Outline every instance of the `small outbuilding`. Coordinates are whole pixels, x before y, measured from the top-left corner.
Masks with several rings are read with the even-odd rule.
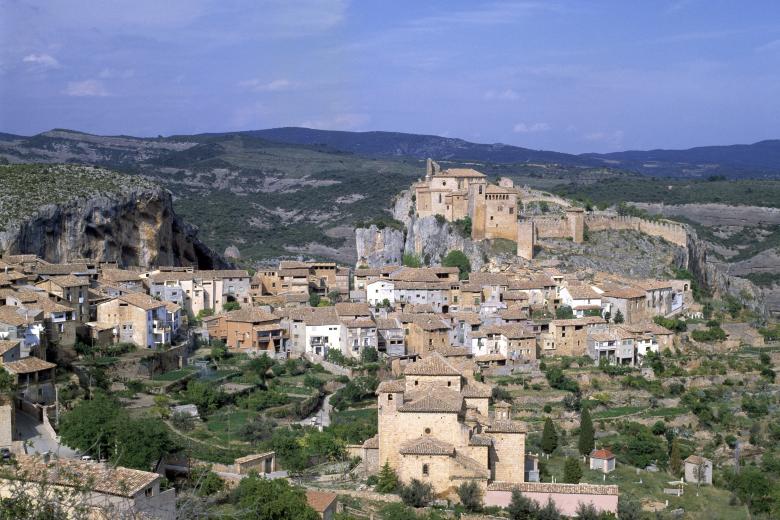
[[[712,461],[703,457],[696,455],[692,455],[684,460],[684,476],[686,482],[693,483],[711,485],[712,483]]]
[[[332,520],[337,512],[338,500],[338,495],[334,493],[312,490],[306,490],[306,497],[308,505],[316,511],[323,520]]]
[[[599,449],[597,450],[593,450],[590,455],[590,469],[600,471],[604,473],[609,473],[615,470],[616,458],[614,454],[608,449]]]

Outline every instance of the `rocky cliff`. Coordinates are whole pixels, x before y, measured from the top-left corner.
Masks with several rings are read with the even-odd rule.
[[[59,202],[26,209],[24,214],[5,221],[0,232],[0,250],[5,254],[35,254],[51,262],[63,262],[80,258],[90,258],[99,261],[116,262],[123,266],[196,265],[202,268],[218,268],[227,266],[226,262],[197,238],[197,229],[178,218],[174,212],[170,192],[156,186],[134,182],[138,187],[119,190],[106,190],[100,194],[85,191],[83,197],[73,193]]]

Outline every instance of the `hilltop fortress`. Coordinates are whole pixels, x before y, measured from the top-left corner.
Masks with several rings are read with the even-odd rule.
[[[450,223],[469,219],[471,223],[471,239],[476,240],[504,239],[516,242],[518,256],[531,261],[538,238],[571,238],[576,244],[584,241],[586,228],[593,231],[628,229],[659,237],[681,247],[686,247],[688,240],[687,232],[684,226],[670,221],[650,221],[634,217],[586,213],[582,208],[576,207],[568,200],[526,188],[517,188],[511,179],[501,178],[497,185],[489,183],[485,175],[471,168],[453,168],[444,170],[434,161],[428,158],[425,178],[412,186],[416,213],[419,218],[440,215]],[[563,215],[522,217],[523,205],[533,202],[550,203],[563,207]]]

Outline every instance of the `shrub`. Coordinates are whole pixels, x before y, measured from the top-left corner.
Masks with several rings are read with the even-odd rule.
[[[385,462],[380,471],[377,477],[376,491],[383,493],[396,493],[399,489],[400,482],[399,481],[396,473],[390,466],[388,462]]]
[[[418,508],[427,506],[432,501],[434,497],[432,485],[421,481],[417,479],[412,479],[408,485],[401,486],[399,493],[404,504],[413,507]]]
[[[582,477],[582,469],[580,464],[577,458],[571,457],[567,457],[564,466],[564,474],[563,479],[565,483],[575,484],[579,483],[579,482]]]
[[[459,250],[451,250],[442,261],[442,265],[446,267],[457,267],[459,270],[459,276],[461,280],[467,279],[471,270],[471,265],[469,260],[463,252]]]
[[[457,493],[461,503],[468,512],[478,512],[482,510],[482,493],[479,486],[476,482],[471,481],[460,484],[457,489]]]

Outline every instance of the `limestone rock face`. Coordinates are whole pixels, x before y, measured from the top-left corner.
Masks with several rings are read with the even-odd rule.
[[[197,228],[179,219],[173,211],[171,193],[160,188],[144,188],[115,195],[81,199],[58,205],[47,205],[38,209],[34,215],[23,220],[10,222],[0,234],[0,250],[7,254],[35,254],[50,262],[66,262],[73,259],[90,258],[98,261],[115,262],[122,266],[195,265],[201,268],[220,268],[228,265],[220,256],[212,251],[197,238]]]
[[[408,229],[404,253],[415,254],[432,265],[440,264],[442,259],[452,250],[461,250],[468,258],[474,271],[481,269],[484,263],[484,243],[477,243],[469,238],[464,237],[459,233],[447,222],[440,223],[432,216],[421,218],[413,219],[411,225]]]
[[[223,254],[224,258],[232,260],[235,259],[240,259],[241,255],[239,249],[235,245],[231,245],[226,248]]]
[[[357,265],[362,265],[374,268],[386,265],[400,265],[404,251],[405,235],[403,231],[389,228],[379,229],[374,225],[367,228],[359,228],[355,230],[357,257]]]

